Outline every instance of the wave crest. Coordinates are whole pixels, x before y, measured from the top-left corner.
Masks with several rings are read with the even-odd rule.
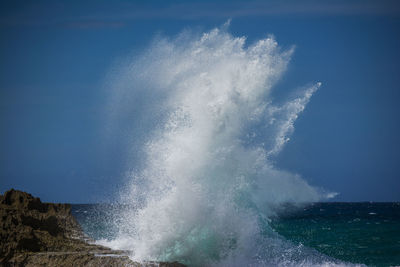
[[[272,159],[283,147],[294,128],[293,124],[321,83],[313,85],[303,90],[297,97],[279,105],[275,104],[270,92],[287,68],[293,49],[282,50],[272,35],[247,46],[245,37],[235,37],[228,33],[225,27],[214,29],[199,36],[186,32],[173,39],[157,39],[150,48],[121,71],[119,89],[114,92],[120,101],[131,95],[136,100],[127,103],[137,104],[147,112],[136,113],[135,124],[140,125],[153,121],[145,138],[141,138],[143,166],[131,174],[129,187],[123,201],[132,203],[138,208],[126,214],[124,222],[119,222],[120,236],[109,244],[120,249],[133,250],[132,258],[136,260],[176,260],[193,265],[232,265],[233,261],[237,265],[253,263],[260,265],[274,262],[272,254],[280,255],[276,247],[283,247],[284,242],[268,225],[268,219],[273,213],[273,207],[288,202],[300,203],[320,200],[321,194],[298,175],[275,168]]]

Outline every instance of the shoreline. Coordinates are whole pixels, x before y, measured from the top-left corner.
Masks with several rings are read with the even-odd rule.
[[[91,266],[95,267],[99,266],[156,267],[183,267],[183,264],[176,262],[157,262],[153,261],[140,263],[132,261],[128,256],[130,252],[119,250],[113,250],[107,247],[91,243],[92,240],[85,235],[81,227],[71,212],[71,204],[45,203],[28,193],[12,189],[0,196],[0,266]]]

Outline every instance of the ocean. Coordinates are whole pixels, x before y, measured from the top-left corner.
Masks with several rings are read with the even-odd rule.
[[[368,266],[400,266],[400,203],[379,203],[363,202],[361,203],[315,203],[302,207],[287,205],[277,211],[277,215],[272,217],[270,223],[273,230],[292,244],[293,248],[307,247],[331,258],[329,262],[341,264],[345,266],[350,263],[359,264],[364,264]],[[97,241],[112,240],[118,236],[118,227],[117,223],[125,211],[134,207],[126,205],[91,204],[72,205],[72,212],[88,236]],[[307,262],[307,258],[297,258],[299,265]],[[288,265],[296,265],[295,261]],[[291,259],[291,254],[286,256]],[[285,253],[291,253],[288,249]],[[283,267],[286,262],[282,262]]]

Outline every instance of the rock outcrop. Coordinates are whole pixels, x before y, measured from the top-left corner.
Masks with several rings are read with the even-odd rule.
[[[67,204],[42,203],[39,198],[36,198],[27,193],[11,189],[3,195],[0,195],[0,266],[171,266],[185,266],[178,263],[161,263],[149,262],[144,264],[131,261],[127,256],[127,252],[121,251],[117,251],[101,246],[88,243],[81,228],[75,219],[71,214],[71,206]]]

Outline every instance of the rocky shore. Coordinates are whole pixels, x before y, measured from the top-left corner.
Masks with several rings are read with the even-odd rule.
[[[71,206],[67,204],[44,203],[39,199],[27,193],[11,189],[0,196],[0,266],[120,266],[147,266],[180,267],[185,265],[175,262],[171,263],[165,262],[153,262],[139,263],[131,261],[127,255],[129,252],[112,250],[105,247],[89,243],[80,226],[71,214]]]

